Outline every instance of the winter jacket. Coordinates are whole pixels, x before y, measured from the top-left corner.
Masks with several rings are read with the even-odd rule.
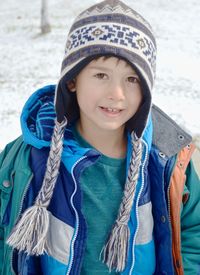
[[[34,94],[26,104],[22,114],[21,120],[23,135],[7,146],[0,156],[0,274],[53,274],[79,274],[87,236],[85,222],[81,210],[81,193],[79,178],[82,171],[97,160],[100,153],[90,148],[80,148],[74,139],[70,128],[66,130],[63,155],[59,175],[52,200],[48,208],[50,219],[50,227],[48,235],[48,253],[38,257],[28,256],[22,252],[13,251],[5,242],[20,215],[28,206],[32,205],[41,185],[49,150],[50,139],[52,131],[54,114],[53,108],[54,86],[47,86]],[[180,127],[158,108],[154,106],[143,137],[144,146],[142,168],[135,200],[131,214],[129,226],[131,233],[129,244],[128,259],[126,269],[121,274],[183,274],[199,274],[200,262],[200,192],[199,159],[198,152],[193,145],[190,138]],[[127,161],[131,150],[129,141],[127,155]],[[151,218],[151,212],[153,216],[153,222]],[[146,266],[141,268],[142,264]]]

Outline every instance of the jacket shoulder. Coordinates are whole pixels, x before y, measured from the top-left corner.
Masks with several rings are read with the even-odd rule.
[[[23,156],[25,151],[30,151],[30,146],[24,143],[22,135],[15,140],[9,143],[5,148],[0,154],[0,169],[3,167],[8,167],[12,164],[14,164],[15,160],[18,155],[22,155]]]
[[[177,154],[181,149],[188,145],[192,141],[192,137],[183,129],[171,118],[164,112],[158,107],[155,105],[153,105],[152,108],[153,133],[153,144],[162,152],[168,157],[172,157],[172,156]]]
[[[23,141],[22,138],[22,136],[19,137],[11,142],[7,144],[3,151],[0,152],[0,169],[4,163],[9,159],[8,157],[9,153],[14,151],[16,153],[20,147]]]

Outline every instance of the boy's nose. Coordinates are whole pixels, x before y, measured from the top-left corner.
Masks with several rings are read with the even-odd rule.
[[[124,99],[124,90],[121,84],[117,83],[116,83],[114,84],[113,84],[109,87],[108,98],[112,100],[119,100],[119,101]]]

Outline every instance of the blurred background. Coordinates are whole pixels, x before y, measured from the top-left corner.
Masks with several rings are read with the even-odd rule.
[[[22,107],[28,98],[36,89],[48,84],[56,84],[59,76],[67,34],[75,16],[87,7],[101,1],[89,0],[33,0],[5,0],[0,2],[0,151],[9,142],[20,135],[20,115]],[[200,15],[200,0],[175,0],[171,1],[157,0],[125,0],[123,1],[137,11],[151,23],[157,39],[158,49],[158,55],[156,85],[153,94],[153,101],[177,122],[184,127],[197,139],[200,135]],[[41,22],[45,24],[41,28]]]

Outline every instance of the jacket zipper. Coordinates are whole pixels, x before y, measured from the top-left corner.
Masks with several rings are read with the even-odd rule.
[[[169,195],[170,187],[170,182],[167,190],[168,206],[168,214],[169,222],[171,225],[171,220],[170,211],[171,207],[170,206],[170,193]],[[170,231],[172,231],[171,228],[170,226]]]
[[[167,195],[168,203],[167,201],[168,205],[168,214],[169,224],[169,228],[171,236],[171,240],[173,239],[172,232],[172,228],[171,217],[170,210],[171,212],[170,199],[170,192],[171,182],[171,178],[173,174],[177,163],[177,158],[174,164],[172,172],[170,176],[169,183],[167,191]],[[173,261],[173,253],[172,255],[172,263]],[[173,245],[170,246],[173,248]]]
[[[145,154],[144,161],[143,161],[141,170],[142,176],[142,182],[140,190],[137,198],[136,205],[136,219],[137,225],[136,230],[134,236],[132,248],[132,265],[130,270],[129,275],[133,275],[132,274],[134,268],[135,262],[135,255],[134,250],[136,238],[138,232],[139,226],[139,221],[138,204],[144,185],[144,170],[145,164],[147,160],[148,154],[148,147],[147,143],[143,140],[142,141],[145,146],[145,151],[146,149]]]
[[[27,193],[27,191],[29,187],[33,177],[33,175],[32,173],[25,188],[23,194],[22,199],[20,205],[19,212],[17,216],[17,220],[16,218],[17,221],[21,213],[23,205],[24,200]],[[13,248],[11,251],[11,256],[10,260],[11,264],[11,270],[14,275],[16,275],[15,271],[13,269]],[[12,175],[13,177],[13,174]]]
[[[177,163],[177,158],[175,162],[174,161],[173,169],[170,176],[169,180],[169,184],[167,190],[167,196],[168,202],[167,200],[168,208],[168,216],[170,224],[171,224],[171,220],[170,211],[171,207],[170,206],[170,192],[171,182],[171,178],[173,174]],[[171,228],[170,226],[170,231],[172,232]]]
[[[79,218],[78,213],[74,205],[73,200],[74,197],[77,191],[77,183],[74,174],[74,170],[76,167],[82,160],[87,158],[87,156],[85,156],[76,161],[71,170],[72,177],[75,185],[75,189],[71,197],[70,201],[73,209],[75,213],[77,226],[76,227],[76,231],[73,237],[71,247],[71,254],[69,266],[67,270],[67,271],[66,275],[69,275],[73,264],[74,258],[74,245],[78,234],[79,228]]]

